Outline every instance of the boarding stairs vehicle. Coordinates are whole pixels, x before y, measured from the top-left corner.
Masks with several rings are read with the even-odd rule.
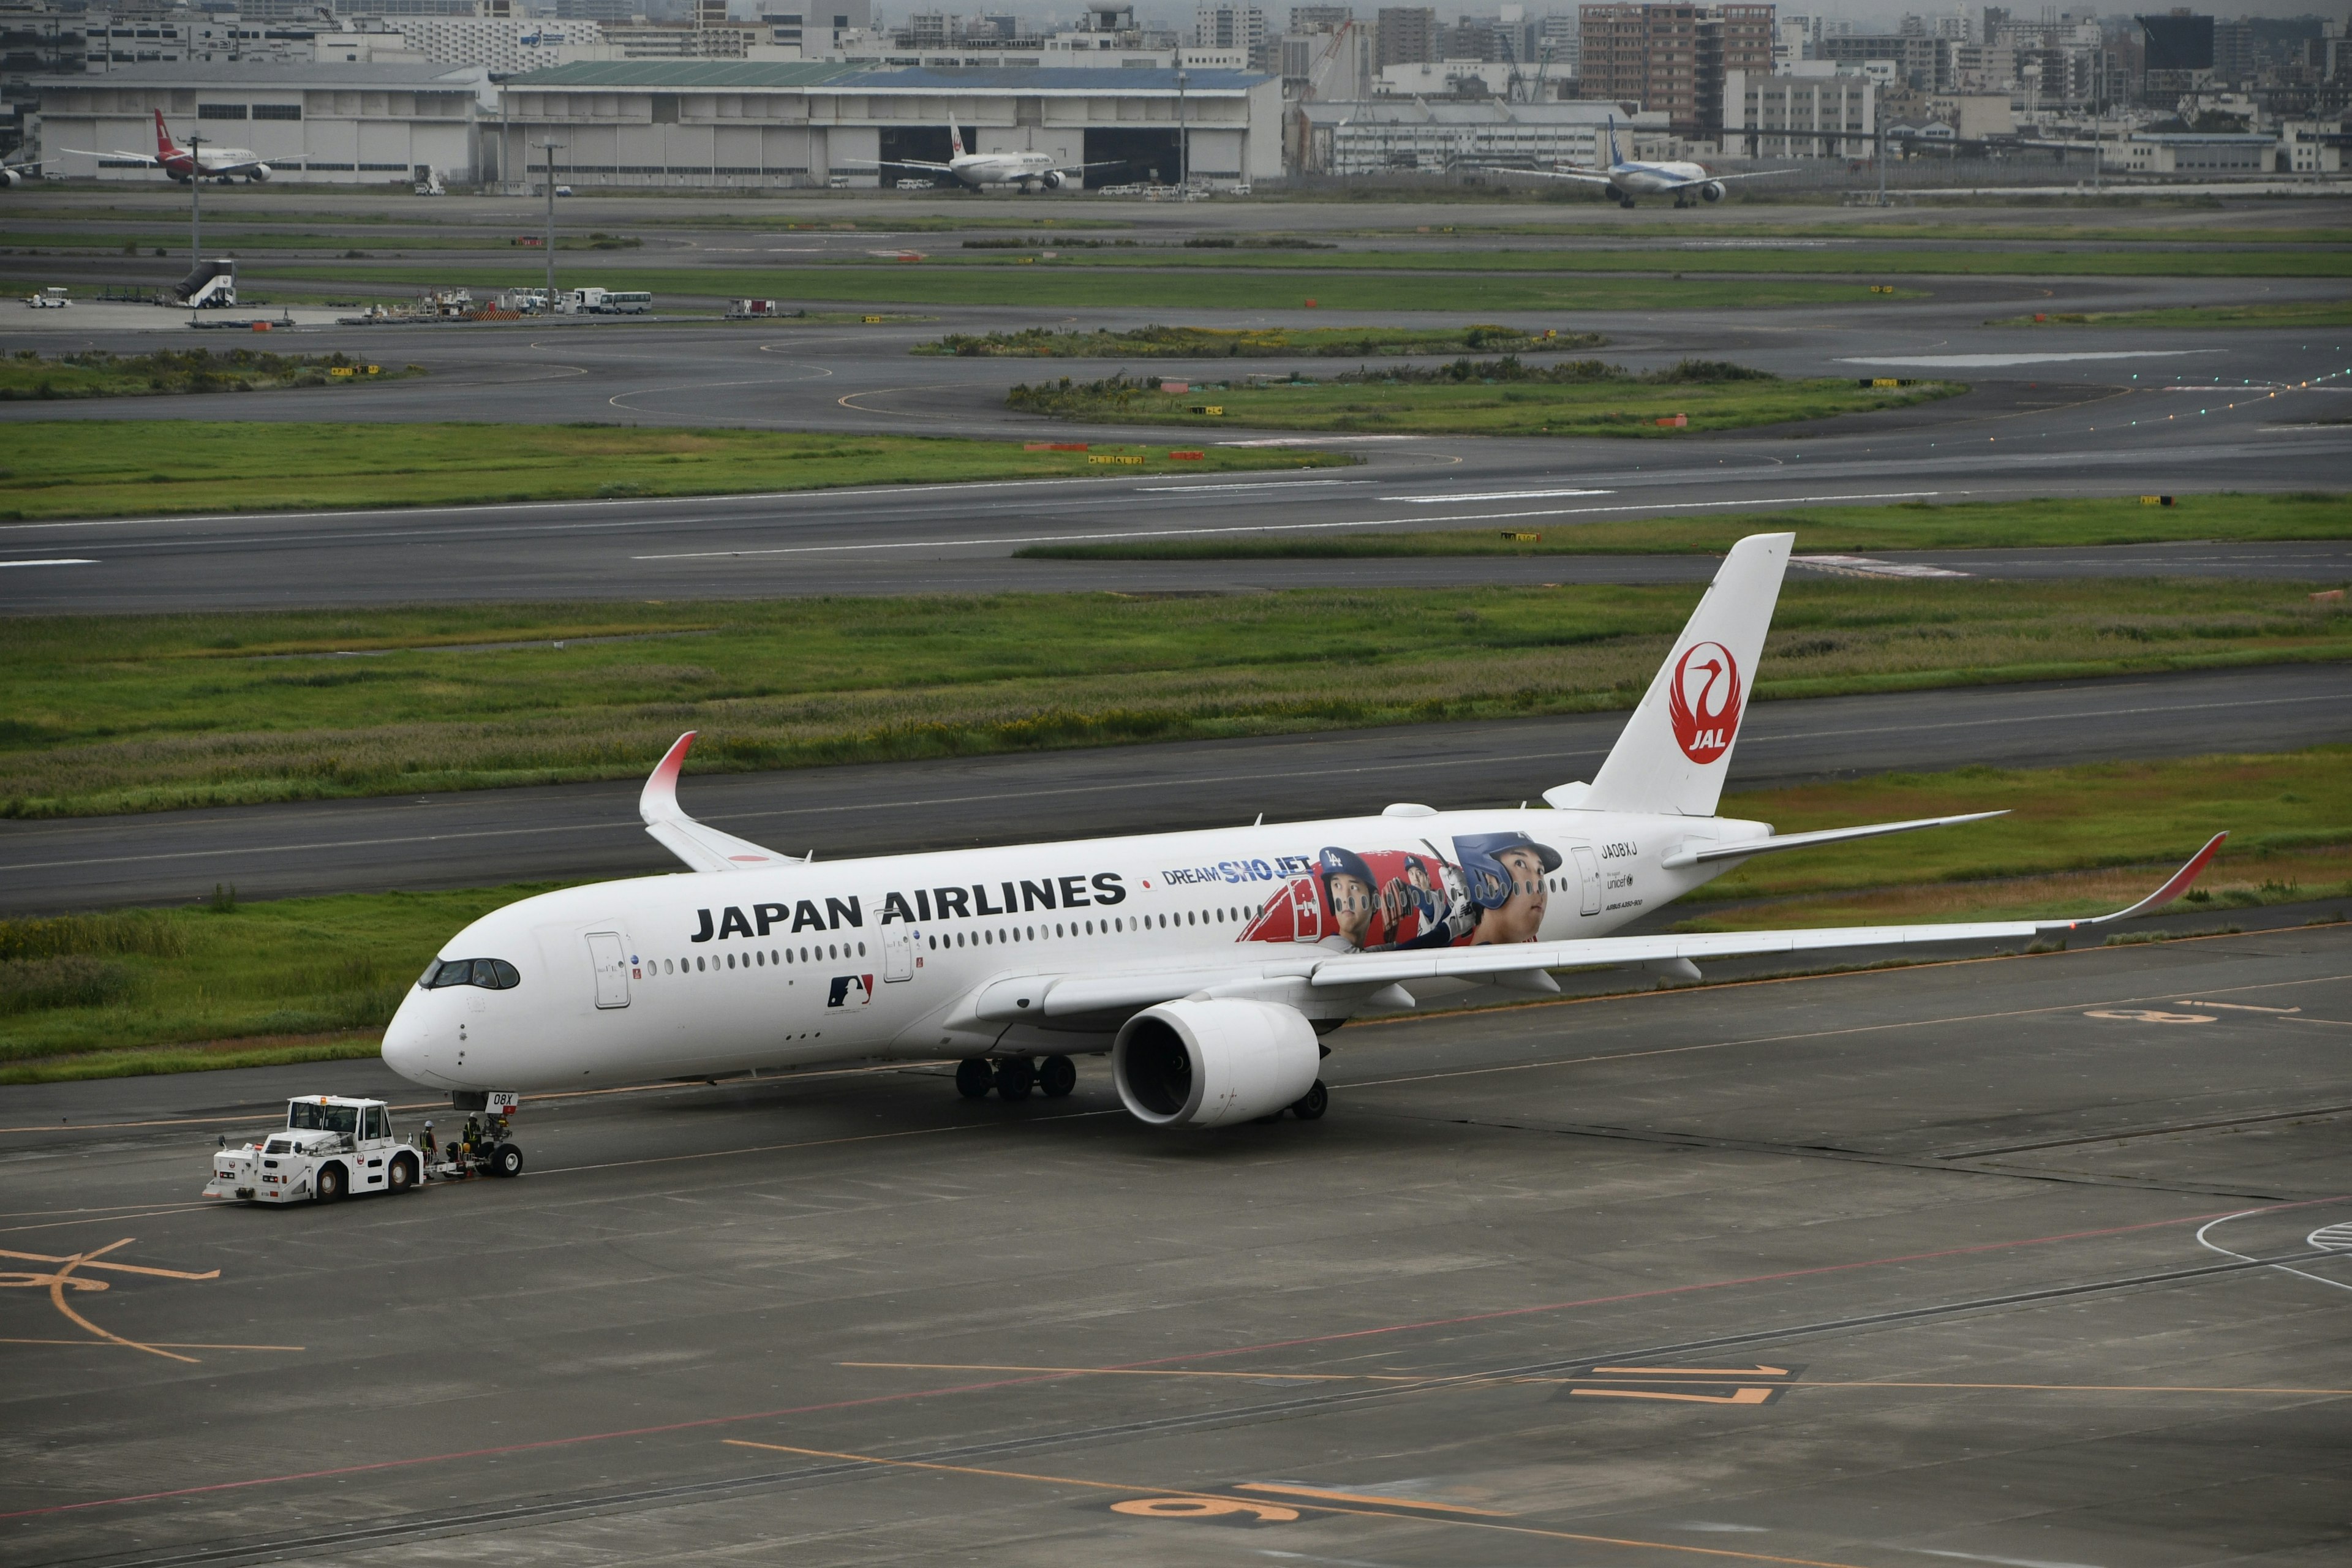
[[[193,309],[233,309],[236,304],[235,260],[229,258],[198,262],[191,273],[173,289],[174,299],[169,302]]]

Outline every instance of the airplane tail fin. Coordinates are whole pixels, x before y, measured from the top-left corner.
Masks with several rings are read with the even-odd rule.
[[[951,121],[950,128],[950,133],[951,156],[961,158],[966,154],[966,149],[961,134],[960,126]]]
[[[180,151],[173,142],[167,130],[163,113],[159,109],[154,113],[158,159],[165,159],[177,155]]]
[[[1613,168],[1622,161],[1619,149],[1612,113],[1607,119],[1607,129],[1609,161],[1609,166]]]
[[[1735,544],[1591,784],[1564,784],[1546,793],[1545,799],[1558,808],[1706,816],[1715,813],[1795,535],[1779,533],[1750,535]]]

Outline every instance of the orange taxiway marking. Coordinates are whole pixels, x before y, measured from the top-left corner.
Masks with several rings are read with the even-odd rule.
[[[218,1278],[218,1269],[199,1273],[106,1261],[103,1256],[131,1244],[135,1238],[126,1237],[108,1246],[66,1256],[40,1255],[0,1249],[0,1258],[58,1266],[47,1272],[21,1271],[0,1272],[0,1288],[46,1289],[56,1310],[96,1338],[87,1342],[109,1342],[173,1361],[193,1363],[198,1359],[157,1345],[131,1340],[95,1324],[72,1308],[66,1300],[66,1291],[98,1292],[110,1289],[109,1281],[89,1278],[78,1270],[101,1269],[128,1274],[189,1280],[206,1280]]]
[[[1313,1512],[1405,1521],[1593,1544],[1615,1546],[1734,1561],[1781,1564],[1790,1568],[1858,1568],[1854,1564],[1629,1538],[1614,1538],[1502,1521],[1512,1517],[1470,1518],[1439,1514],[1395,1512],[1386,1509],[1300,1500],[1297,1507]],[[906,1468],[1028,1481],[1229,1505],[1238,1500],[1224,1493],[1133,1486],[1128,1484],[910,1460],[737,1439],[721,1439],[730,1446],[867,1464],[881,1468]],[[1414,1510],[1430,1506],[1412,1502]]]

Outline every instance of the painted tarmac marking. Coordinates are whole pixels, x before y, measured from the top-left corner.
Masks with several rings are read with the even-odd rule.
[[[1793,1375],[1791,1369],[1759,1367],[1747,1369],[1648,1368],[1643,1381],[1656,1381],[1659,1377],[1711,1373],[1737,1376],[1789,1375],[1786,1387],[1810,1389],[1915,1389],[1935,1391],[2157,1394],[2221,1395],[2352,1397],[2352,1388],[2260,1385],[2128,1385],[1907,1380],[1810,1379]],[[1412,1384],[1461,1375],[1466,1387],[1481,1380],[1478,1374],[1387,1374],[1313,1373],[1279,1370],[1242,1372],[1119,1367],[1031,1366],[993,1363],[932,1363],[842,1362],[842,1367],[894,1370],[1019,1372],[1056,1374],[1241,1380],[1263,1383],[1356,1382]],[[1530,1376],[1486,1381],[1596,1384],[1634,1369],[1604,1368],[1579,1377]],[[2352,1224],[2322,1228],[2307,1239],[2315,1249],[2352,1251]]]
[[[0,568],[66,566],[100,563],[96,559],[60,558],[57,559],[34,559],[0,561]]]
[[[1379,1494],[1372,1494],[1273,1482],[1236,1482],[1234,1489],[1347,1503],[1402,1507],[1482,1517],[1501,1518],[1513,1517],[1505,1511]]]
[[[870,1407],[949,1394],[1018,1388],[1059,1380],[1054,1373],[938,1387],[827,1402],[811,1405],[702,1417],[647,1426],[535,1440],[479,1448],[364,1462],[318,1470],[258,1477],[0,1512],[0,1521],[45,1516],[355,1475],[582,1446],[593,1443],[674,1434],[756,1421]],[[1961,1256],[2055,1242],[2123,1234],[2233,1216],[2196,1215],[2081,1232],[1986,1244],[1919,1255],[1909,1255],[1740,1279],[1707,1281],[1624,1295],[1521,1308],[1286,1341],[1174,1355],[1135,1364],[1143,1366],[1287,1348],[1297,1345],[1357,1339],[1389,1333],[1680,1294],[1743,1284],[1887,1266],[1944,1257]],[[1302,1407],[1294,1400],[1283,1405],[1216,1412],[1201,1418],[1183,1418],[1182,1424],[1254,1416],[1263,1418]],[[1516,1375],[1507,1373],[1466,1378],[1438,1377],[1423,1380],[1427,1388],[1436,1390]],[[2236,1211],[2239,1215],[2352,1201],[2352,1195],[2343,1195],[2272,1205],[2267,1209]],[[1390,1389],[1317,1397],[1325,1401],[1383,1396]],[[2112,1282],[2030,1294],[2039,1297],[2114,1287]],[[2245,1265],[2231,1264],[2194,1272],[2203,1275],[2234,1270]],[[1049,1435],[1026,1445],[1068,1439],[1069,1434]],[[1168,1422],[1133,1424],[1144,1429],[1168,1426]],[[1897,1316],[1916,1316],[1920,1310],[1943,1311],[1949,1307],[1913,1310]],[[1675,1353],[1671,1351],[1652,1351],[1643,1354]]]
[[[1459,1510],[1435,1511],[1443,1506],[1397,1500],[1383,1507],[1311,1501],[1301,1496],[1297,1507],[1303,1510],[1332,1514],[1412,1521],[1591,1544],[1660,1551],[1715,1558],[1790,1565],[1794,1568],[1853,1568],[1856,1565],[1786,1556],[1569,1531],[1502,1521],[1517,1516],[1498,1513],[1484,1518],[1454,1517]],[[730,1446],[891,1468],[917,1469],[1103,1490],[1139,1492],[1211,1504],[1231,1504],[1239,1500],[1219,1492],[1154,1489],[1113,1482],[807,1448],[742,1439],[723,1439]],[[1432,1511],[1407,1513],[1391,1511],[1396,1505]],[[1281,1495],[1304,1492],[1308,1489],[1287,1489]]]
[[[110,1289],[110,1282],[77,1272],[85,1269],[102,1269],[119,1273],[194,1281],[216,1279],[220,1270],[199,1273],[103,1260],[106,1255],[131,1245],[135,1238],[126,1237],[106,1246],[60,1257],[0,1249],[0,1258],[58,1266],[47,1271],[0,1271],[0,1288],[45,1289],[55,1310],[95,1338],[83,1343],[109,1343],[193,1365],[198,1360],[155,1344],[133,1341],[97,1325],[67,1304],[66,1292],[94,1293]]]
[[[1099,531],[1084,533],[844,543],[646,554],[630,557],[637,561],[662,561],[1056,543],[1112,542],[1171,537],[1209,537],[1274,532],[1302,532],[1448,522],[1486,521],[1618,512],[1680,511],[1728,507],[1748,508],[1866,500],[1909,500],[1971,491],[1885,492],[1533,510],[1487,513],[1356,520],[1318,523],[1289,522],[1260,525]]]
[[[2083,1016],[2105,1020],[2174,1025],[2209,1024],[2218,1020],[2212,1015],[2175,1013],[2143,1007],[2132,1008],[2104,1008],[2086,1011]]]
[[[2209,1232],[2231,1221],[2269,1211],[2263,1209],[2251,1209],[2218,1217],[2200,1226],[2194,1234],[2194,1238],[2200,1246],[2247,1265],[2253,1265],[2263,1262],[2223,1247],[2209,1238]],[[2338,1289],[2352,1291],[2352,1284],[2292,1268],[2285,1261],[2269,1260],[2266,1266],[2303,1279]]]

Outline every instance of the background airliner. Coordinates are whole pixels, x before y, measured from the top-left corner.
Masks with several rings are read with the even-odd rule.
[[[1677,207],[1687,206],[1692,195],[1710,204],[1723,199],[1727,181],[1790,174],[1794,170],[1754,171],[1737,174],[1713,175],[1700,163],[1685,162],[1643,163],[1621,157],[1612,116],[1608,121],[1609,166],[1602,170],[1561,169],[1556,170],[1492,167],[1489,172],[1518,174],[1607,185],[1623,208],[1634,207],[1637,196],[1673,195]]]
[[[879,161],[855,159],[839,160],[841,163],[915,171],[946,176],[974,191],[992,185],[1018,185],[1024,195],[1062,188],[1073,177],[1093,168],[1118,166],[1128,160],[1114,160],[1073,165],[1059,164],[1047,153],[1025,151],[977,153],[966,152],[959,127],[950,124],[951,159],[946,163],[908,160]]]
[[[250,150],[201,144],[193,152],[175,143],[168,132],[161,110],[154,112],[156,152],[154,155],[116,150],[102,153],[81,154],[140,163],[161,169],[175,183],[186,183],[196,177],[226,184],[241,178],[253,183],[267,182],[273,171]]]
[[[842,861],[789,858],[693,820],[675,795],[690,732],[661,761],[640,797],[646,829],[695,872],[583,886],[517,901],[460,931],[409,993],[385,1033],[382,1057],[395,1071],[477,1110],[486,1090],[555,1090],[859,1058],[961,1059],[955,1081],[967,1097],[1069,1093],[1076,1054],[1106,1053],[1123,1104],[1147,1124],[1201,1127],[1325,1110],[1321,1041],[1349,1020],[1485,984],[1552,994],[1557,967],[1635,963],[1696,978],[1695,959],[2040,935],[2100,925],[2158,907],[2183,892],[2221,846],[2221,835],[2146,900],[2095,921],[1973,922],[1698,935],[1610,933],[1757,855],[1977,820],[1998,812],[1776,836],[1769,824],[1714,815],[1794,535],[1751,535],[1734,547],[1594,779],[1546,791],[1546,807],[1444,811],[1402,803],[1375,816]]]

